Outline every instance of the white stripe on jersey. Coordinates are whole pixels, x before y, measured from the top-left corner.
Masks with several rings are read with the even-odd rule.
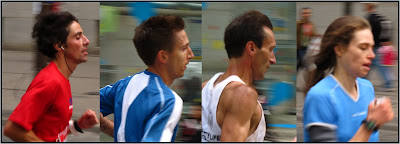
[[[157,77],[154,77],[157,87],[160,93],[160,96],[161,102],[160,110],[161,112],[165,104],[165,99],[163,91],[160,85]],[[143,137],[141,141],[143,142],[146,138],[149,132],[149,131],[153,125],[154,124],[154,120],[157,118],[159,113],[156,113],[152,119],[151,119],[149,128],[148,128]]]
[[[182,111],[183,107],[183,102],[180,96],[173,91],[172,92],[175,97],[175,101],[173,110],[165,126],[160,139],[160,142],[171,142],[171,139],[173,135],[174,131],[175,128],[181,116]]]
[[[144,88],[146,88],[148,85],[149,80],[150,76],[145,74],[143,71],[142,73],[135,75],[134,76],[130,81],[126,89],[124,94],[123,101],[121,117],[121,121],[120,125],[118,129],[117,138],[119,142],[125,142],[125,128],[127,113],[129,108],[132,103]]]

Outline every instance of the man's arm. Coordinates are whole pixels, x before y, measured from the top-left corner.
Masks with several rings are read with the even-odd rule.
[[[80,129],[83,130],[81,129],[86,129],[90,128],[99,123],[95,112],[90,109],[88,109],[77,121],[77,123]],[[71,132],[71,129],[68,129],[68,134],[72,133]]]
[[[45,141],[36,136],[36,134],[31,130],[27,131],[23,128],[17,124],[9,120],[8,120],[4,128],[4,135],[12,139],[13,141],[18,142],[43,142]]]
[[[223,102],[221,106],[218,106],[218,109],[223,108],[224,111],[226,111],[221,127],[221,142],[244,142],[246,139],[248,137],[251,125],[251,118],[255,111],[258,105],[257,102],[257,94],[255,90],[242,84],[230,83],[221,96]],[[220,102],[221,105],[221,99]]]
[[[77,121],[80,128],[82,129],[86,129],[90,128],[99,123],[98,120],[98,119],[95,112],[89,109],[77,120]]]
[[[100,130],[106,134],[112,137],[114,137],[114,122],[113,122],[109,119],[107,117],[103,117],[103,115],[104,114],[100,113]]]
[[[202,83],[202,90],[208,82],[208,80]]]

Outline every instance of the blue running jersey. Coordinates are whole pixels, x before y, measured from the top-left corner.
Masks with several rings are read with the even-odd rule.
[[[146,70],[120,80],[116,83],[112,85],[108,85],[100,89],[100,111],[105,116],[114,113],[114,140],[117,142],[173,142],[177,131],[177,124],[180,118],[182,112],[183,102],[181,98],[176,93],[163,83],[162,79],[157,75]]]
[[[335,130],[336,134],[336,140],[339,142],[347,142],[352,138],[360,127],[364,119],[366,119],[368,110],[368,106],[374,99],[374,89],[372,85],[368,80],[360,78],[356,78],[356,85],[358,94],[356,99],[352,98],[348,93],[332,74],[331,74],[320,81],[310,89],[305,98],[303,113],[304,133],[304,141],[309,143],[310,139],[307,129],[311,126],[323,126]],[[369,138],[369,142],[379,142],[379,132],[373,132]]]

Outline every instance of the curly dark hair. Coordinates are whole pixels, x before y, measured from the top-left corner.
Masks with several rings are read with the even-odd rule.
[[[135,34],[133,40],[134,44],[139,55],[146,65],[149,66],[153,65],[156,58],[158,52],[161,50],[171,51],[174,44],[174,40],[175,38],[174,34],[179,31],[184,30],[185,24],[182,18],[176,16],[166,15],[156,16],[152,17],[145,21],[141,24],[135,29]]]
[[[51,59],[54,59],[57,52],[58,51],[54,48],[54,44],[57,43],[65,44],[66,42],[67,37],[69,33],[69,27],[73,22],[74,21],[78,22],[77,18],[70,13],[68,12],[48,12],[41,14],[37,15],[36,20],[36,22],[33,28],[32,36],[35,40],[36,41],[36,45],[39,51],[40,52]]]
[[[229,58],[235,58],[240,57],[243,53],[245,45],[249,41],[253,41],[257,47],[262,48],[262,43],[265,37],[268,37],[264,31],[263,27],[265,26],[272,30],[274,29],[268,17],[260,12],[255,10],[251,10],[247,12],[236,18],[226,27],[225,32],[224,38],[225,48],[227,52]]]

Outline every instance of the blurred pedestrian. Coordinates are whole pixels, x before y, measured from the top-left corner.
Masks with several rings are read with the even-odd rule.
[[[202,133],[201,124],[201,103],[192,103],[190,106],[190,112],[187,118],[183,119],[183,122],[182,127],[183,125],[182,132],[182,136],[183,142],[201,142],[201,131]]]
[[[373,48],[373,52],[376,54],[378,49],[381,45],[380,44],[381,41],[380,40],[381,28],[380,19],[378,14],[376,10],[376,8],[378,4],[378,2],[363,2],[364,6],[364,10],[367,12],[367,16],[365,17],[368,21],[371,27],[373,38],[375,44]],[[379,72],[380,71],[379,62],[380,57],[378,55],[376,58],[372,60],[371,70],[376,68]],[[368,77],[368,73],[365,77],[366,78]],[[380,73],[380,74],[382,77],[384,76]]]
[[[394,85],[393,86],[394,76],[392,67],[395,66],[395,61],[397,58],[397,51],[396,53],[394,46],[390,43],[392,42],[386,41],[388,42],[381,42],[381,46],[382,45],[377,51],[377,53],[381,59],[380,59],[379,63],[382,71],[382,75],[384,79],[384,86],[378,90],[382,91],[393,91]]]
[[[297,69],[298,71],[300,67],[301,68],[306,65],[305,64],[303,61],[303,59],[307,51],[307,49],[310,44],[311,38],[314,36],[319,36],[315,31],[315,26],[310,20],[310,18],[312,14],[312,9],[308,7],[306,7],[301,9],[301,19],[298,19],[296,29],[297,27]]]

